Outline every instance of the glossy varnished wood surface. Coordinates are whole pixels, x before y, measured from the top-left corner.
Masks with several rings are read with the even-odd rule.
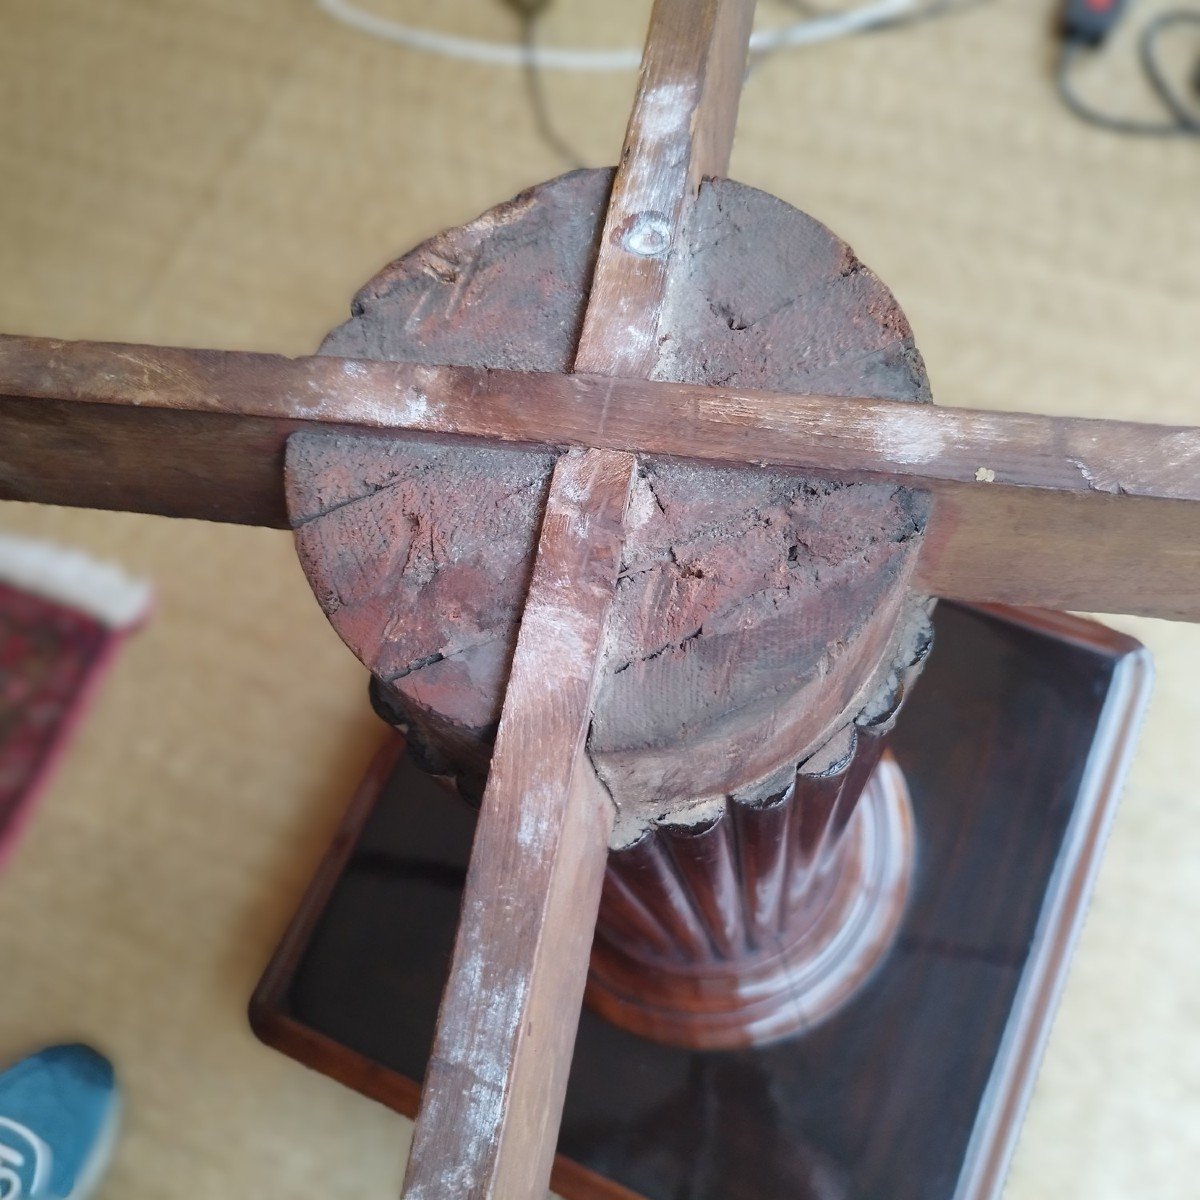
[[[653,1200],[978,1200],[997,1196],[1145,698],[1149,664],[1132,640],[1080,619],[1053,614],[991,613],[943,606],[936,617],[939,643],[892,742],[913,794],[921,849],[915,892],[893,957],[846,1010],[800,1039],[758,1051],[692,1054],[633,1038],[586,1012],[581,1024],[559,1149],[589,1169]],[[334,866],[313,887],[328,890],[331,874],[340,878],[322,912],[306,911],[276,965],[259,1007],[274,1014],[273,1042],[382,1100],[407,1111],[397,1076],[419,1078],[453,923],[471,824],[470,809],[402,772],[389,785],[342,872]],[[628,1195],[574,1187],[566,1172],[555,1183],[568,1196]],[[400,1040],[394,1019],[398,997],[404,997],[411,1036]],[[376,917],[385,900],[410,919],[402,927]]]

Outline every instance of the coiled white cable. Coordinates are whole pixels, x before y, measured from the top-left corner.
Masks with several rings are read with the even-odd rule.
[[[540,69],[574,72],[609,72],[635,70],[641,61],[641,48],[594,50],[520,45],[465,38],[403,23],[361,8],[349,0],[316,0],[317,6],[329,16],[368,35],[395,42],[415,50],[479,64],[514,67],[534,66]],[[749,42],[752,54],[818,43],[862,32],[912,13],[918,0],[873,0],[850,10],[811,17],[774,29],[756,31]]]

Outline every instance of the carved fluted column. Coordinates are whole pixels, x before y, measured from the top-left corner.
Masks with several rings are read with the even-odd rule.
[[[789,785],[764,799],[729,796],[689,820],[653,822],[609,856],[587,1002],[614,1023],[655,1040],[697,1048],[725,1048],[762,1043],[792,1035],[824,1019],[852,996],[887,952],[904,910],[915,855],[909,799],[903,776],[886,749],[886,740],[931,643],[923,638],[913,661],[897,675],[884,696],[799,764]]]
[[[616,831],[594,960],[591,1001],[617,1021],[657,1037],[716,1047],[781,1036],[829,1013],[870,971],[900,910],[912,855],[907,803],[898,774],[880,758],[882,738],[927,647],[928,600],[911,588],[928,516],[928,497],[900,486],[645,457],[638,464],[588,741],[590,761],[616,807]],[[411,754],[470,800],[482,794],[555,454],[549,449],[297,434],[288,443],[287,495],[301,561],[333,625],[373,674],[378,709],[407,734]],[[887,288],[823,225],[769,196],[728,180],[704,181],[674,256],[655,377],[690,383],[930,402],[924,367],[903,314]],[[555,179],[407,253],[360,290],[351,319],[328,335],[323,352],[360,357],[567,372],[574,357],[612,176],[599,170]]]

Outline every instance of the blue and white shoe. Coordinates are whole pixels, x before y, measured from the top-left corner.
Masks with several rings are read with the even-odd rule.
[[[119,1096],[112,1064],[97,1052],[81,1044],[52,1046],[16,1064],[0,1075],[0,1200],[84,1200],[93,1192],[110,1158],[119,1118]]]

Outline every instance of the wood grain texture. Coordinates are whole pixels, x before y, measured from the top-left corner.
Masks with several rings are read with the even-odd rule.
[[[0,402],[5,435],[4,498],[13,498],[19,471],[33,479],[54,465],[32,455],[56,451],[77,467],[89,446],[90,427],[81,425],[77,436],[39,411],[83,422],[90,408],[124,411],[151,431],[145,447],[175,419],[179,447],[211,420],[229,416],[250,431],[262,430],[277,451],[293,430],[331,426],[365,432],[424,434],[563,447],[594,447],[729,463],[810,470],[842,477],[891,480],[922,488],[988,483],[987,492],[1018,486],[1071,494],[1200,500],[1200,428],[908,404],[849,395],[453,366],[315,357],[291,359],[276,355],[0,336]],[[220,468],[214,457],[257,453],[252,438],[199,443],[174,469],[199,473]],[[30,460],[22,464],[9,448],[15,436],[27,436]],[[120,462],[108,472],[110,489],[131,486]],[[53,503],[54,474],[41,489]],[[273,464],[247,465],[265,478]],[[152,414],[162,414],[163,426],[153,426]]]
[[[660,318],[673,256],[678,256],[690,206],[704,177],[723,176],[727,173],[755,3],[751,0],[655,0],[633,108],[607,213],[583,331],[575,361],[575,371],[633,378],[650,378],[658,362],[664,330]]]
[[[1193,499],[1164,499],[1137,492],[1036,491],[1017,487],[998,489],[994,496],[965,484],[939,486],[930,519],[925,556],[918,567],[918,585],[946,598],[1040,606],[1057,609],[1133,614],[1194,622],[1200,619],[1200,505]],[[1141,449],[1159,440],[1173,442],[1170,434],[1139,439]]]
[[[416,1126],[403,1194],[411,1200],[439,1197],[538,1197],[547,1187],[602,879],[612,808],[583,753],[604,626],[616,578],[633,458],[611,452],[591,451],[561,457],[553,476],[467,879],[454,954]]]
[[[631,455],[608,449],[569,452],[555,465],[472,853],[450,975],[443,997],[405,1180],[405,1200],[464,1197],[492,1200],[537,1200],[549,1184],[615,811],[585,751],[602,657],[606,654],[605,628],[622,561],[626,513],[637,463]],[[740,85],[699,110],[672,94],[654,115],[646,111],[658,59],[675,53],[684,36],[685,7],[674,0],[659,0],[652,17],[626,151],[616,176],[609,220],[633,181],[652,169],[660,147],[643,143],[638,130],[657,121],[678,131],[687,147],[695,133],[729,152]],[[576,357],[602,372],[622,375],[632,338],[655,328],[662,289],[645,296],[619,282],[615,291],[593,285]],[[702,80],[709,47],[705,40],[682,54],[683,76]],[[741,6],[746,14],[740,53],[744,59],[752,2],[714,0],[706,7],[715,14]],[[683,214],[688,196],[678,180],[656,194]],[[596,280],[609,276],[608,264],[620,251],[601,242]],[[707,34],[729,36],[724,21],[715,21]],[[664,257],[678,231],[667,229]]]
[[[903,784],[880,764],[884,741],[932,646],[927,641],[877,705],[806,760],[765,799],[732,796],[705,807],[686,824],[661,819],[629,846],[615,849],[609,856],[594,948],[589,1004],[621,1027],[654,1040],[697,1048],[725,1048],[788,1036],[827,1017],[884,954],[900,920],[914,857]]]
[[[286,522],[281,482],[284,442],[291,431],[326,424],[364,430],[462,436],[556,446],[584,445],[730,463],[753,463],[854,480],[887,480],[934,493],[932,528],[917,584],[935,593],[959,598],[1111,611],[1193,620],[1200,617],[1200,429],[983,411],[681,384],[397,363],[312,359],[0,337],[0,497],[276,525]]]
[[[643,458],[610,629],[612,647],[589,744],[594,763],[629,819],[622,828],[702,798],[737,791],[819,744],[834,724],[855,718],[854,699],[887,647],[917,554],[923,507],[918,497],[887,483],[836,484],[792,473]],[[430,767],[479,796],[536,536],[536,505],[512,484],[511,464],[532,450],[493,447],[489,452],[313,430],[290,440],[286,483],[306,572],[329,617],[356,654],[384,681],[394,719],[408,728]],[[929,391],[908,325],[888,289],[823,225],[772,197],[731,181],[710,179],[693,201],[658,319],[668,328],[658,368],[683,382],[787,390],[817,379],[831,393],[924,400]],[[399,258],[359,291],[349,320],[324,339],[326,351],[475,366],[526,361],[540,370],[567,370],[582,323],[577,299],[599,245],[608,172],[583,172],[553,180]],[[382,556],[372,551],[383,527],[430,529],[432,554]],[[462,555],[470,521],[479,523],[478,554]],[[381,574],[364,589],[364,551]],[[435,533],[439,511],[456,534],[450,540]]]
[[[629,536],[609,633],[614,658],[606,670],[589,745],[599,771],[621,808],[620,834],[635,837],[639,826],[692,800],[715,801],[735,792],[769,795],[773,775],[789,769],[847,721],[888,670],[911,626],[923,620],[923,601],[908,591],[925,521],[924,498],[890,484],[858,483],[846,486],[799,475],[646,458],[635,487]],[[659,319],[654,377],[686,384],[784,390],[817,380],[832,396],[870,394],[918,404],[929,400],[928,381],[908,323],[888,288],[826,227],[774,198],[731,181],[707,180],[691,200],[671,260]]]
[[[298,556],[324,610],[347,646],[370,670],[425,765],[436,774],[454,777],[465,795],[481,796],[528,587],[555,456],[543,450],[374,440],[303,433],[288,441],[286,476]]]
[[[310,1067],[368,1095],[412,1119],[417,1115],[421,1094],[420,1083],[373,1062],[306,1024],[295,1012],[291,997],[297,982],[296,975],[329,906],[337,902],[337,888],[348,870],[361,863],[363,835],[377,806],[383,802],[392,779],[406,759],[404,738],[395,735],[380,749],[354,793],[333,838],[284,935],[254,991],[247,1010],[251,1027],[259,1040],[305,1062]],[[584,1200],[643,1200],[633,1193],[558,1154],[551,1175],[552,1190]],[[439,826],[443,848],[458,843],[462,826],[473,832],[477,815],[463,804],[457,809],[458,822],[447,822],[443,804]],[[441,972],[432,972],[425,985],[439,988]],[[439,878],[444,880],[461,873],[449,864]],[[469,842],[463,848],[464,863],[471,849]],[[420,772],[426,786],[432,786],[426,772]],[[412,956],[404,964],[412,969]],[[432,923],[426,910],[425,924]],[[411,1019],[411,1006],[404,1015]],[[428,1052],[428,1040],[421,1052]]]
[[[526,486],[540,478],[547,486],[554,452],[458,442],[457,446],[330,436],[321,429],[289,439],[287,473],[288,502],[305,571],[331,622],[376,678],[391,719],[409,731],[411,744],[429,770],[453,780],[461,793],[478,798],[482,793],[536,546],[546,489]],[[320,353],[410,362],[568,372],[574,359],[613,171],[575,172],[529,190],[460,227],[444,231],[381,269],[353,298],[350,318],[324,338]],[[339,549],[347,541],[366,548],[377,543],[378,512],[386,510],[388,524],[427,531],[429,553],[374,558],[375,582],[352,607],[343,604],[342,592],[361,590],[359,566]],[[323,495],[337,498],[333,509],[313,501]]]

